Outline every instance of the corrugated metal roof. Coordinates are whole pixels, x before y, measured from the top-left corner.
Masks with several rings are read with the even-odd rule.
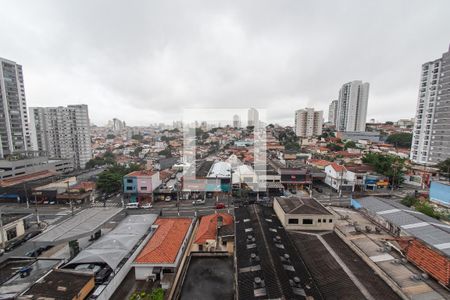
[[[55,226],[50,228],[42,234],[32,240],[35,242],[52,243],[59,243],[77,239],[81,237],[90,235],[96,231],[106,222],[121,211],[122,211],[122,208],[110,207],[105,207],[103,208],[91,208],[85,209],[78,213],[73,217]]]
[[[111,231],[87,248],[79,253],[69,264],[90,263],[106,263],[114,270],[125,256],[128,255],[136,244],[144,235],[155,221],[158,215],[154,214],[149,214],[145,215],[130,215],[119,224]]]
[[[208,176],[206,177],[211,178],[230,178],[231,176],[231,164],[227,162],[224,162],[220,161],[215,163],[214,164],[210,170]]]
[[[396,202],[376,197],[370,196],[355,200],[361,204],[363,208],[375,213],[393,224],[402,228],[404,232],[419,239],[440,250],[448,256],[450,256],[450,248],[440,246],[444,244],[450,243],[450,226],[443,223],[420,212],[411,209]]]

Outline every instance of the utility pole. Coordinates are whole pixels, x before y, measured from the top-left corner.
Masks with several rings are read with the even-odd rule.
[[[40,226],[40,222],[38,212],[37,199],[36,195],[34,195],[35,197],[35,209],[36,219],[38,227]]]
[[[177,200],[177,204],[178,216],[180,216],[180,203],[179,194],[179,190],[178,183],[177,183],[173,186],[175,186],[177,191],[176,192]]]
[[[28,194],[26,186],[26,185],[25,181],[23,185],[24,186],[24,190],[26,199],[27,208],[29,208],[29,201]]]
[[[0,231],[2,242],[2,248],[5,249],[6,245],[5,235],[4,233],[3,226],[2,213],[2,209],[0,206]]]
[[[395,177],[395,176],[397,172],[397,165],[395,164],[393,164],[394,174],[393,172],[391,187],[391,193],[392,193],[394,189]]]

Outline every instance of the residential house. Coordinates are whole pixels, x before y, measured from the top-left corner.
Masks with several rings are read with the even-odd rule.
[[[325,179],[325,183],[337,191],[354,191],[354,183],[349,181],[346,168],[342,165],[333,162],[329,164],[329,165],[325,167],[326,178]]]
[[[161,181],[159,177],[159,172],[155,171],[145,170],[131,172],[123,177],[123,190],[124,194],[129,198],[129,202],[152,202],[153,198],[153,192],[157,187],[161,185]]]
[[[153,234],[141,251],[137,256],[132,265],[135,270],[135,276],[136,280],[160,280],[163,289],[169,289],[172,283],[188,244],[193,228],[193,219],[189,218],[158,218],[154,224],[155,230]]]
[[[208,252],[221,251],[226,251],[231,254],[234,252],[234,225],[233,216],[227,213],[218,213],[204,216],[200,220],[194,239],[191,251],[204,251]]]

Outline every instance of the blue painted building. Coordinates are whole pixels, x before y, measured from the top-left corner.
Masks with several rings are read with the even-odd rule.
[[[444,206],[450,207],[450,184],[444,182],[432,181],[430,187],[430,191],[429,196],[431,201]]]

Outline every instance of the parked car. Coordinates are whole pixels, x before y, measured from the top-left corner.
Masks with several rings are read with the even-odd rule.
[[[144,209],[148,209],[153,207],[151,203],[145,203],[141,205],[140,208]]]
[[[5,252],[9,252],[16,248],[17,247],[21,245],[25,242],[23,239],[12,240],[7,246],[6,245]]]
[[[127,203],[126,208],[129,209],[137,209],[139,208],[139,204],[136,202],[132,202],[134,203]]]
[[[171,201],[171,197],[169,196],[168,195],[165,199],[166,202],[170,202]]]
[[[105,267],[99,271],[96,275],[95,278],[95,282],[96,284],[100,284],[104,282],[106,282],[105,281],[111,273],[112,272],[111,268],[107,267]]]
[[[95,276],[102,268],[101,266],[93,264],[79,264],[81,265],[77,265],[74,269],[78,271],[90,272],[94,273]]]
[[[53,245],[49,245],[45,246],[42,246],[30,251],[28,251],[25,255],[25,256],[32,257],[37,257],[39,256],[46,251],[54,247]]]
[[[19,268],[19,273],[21,278],[24,278],[29,276],[33,268],[30,266],[25,266],[20,269]]]
[[[26,241],[33,238],[34,237],[38,235],[43,231],[39,230],[35,230],[37,231],[33,231],[26,234],[24,234],[26,235],[22,238]]]
[[[315,187],[315,190],[320,193],[323,193],[323,189],[319,187]]]
[[[32,257],[37,257],[41,255],[43,251],[41,250],[43,249],[38,248],[27,252],[25,255],[25,256]]]
[[[191,203],[194,205],[200,205],[205,204],[205,200],[203,199],[199,199],[195,200]]]
[[[225,204],[224,203],[220,203],[220,202],[216,204],[215,208],[218,209],[224,209],[225,208]]]

